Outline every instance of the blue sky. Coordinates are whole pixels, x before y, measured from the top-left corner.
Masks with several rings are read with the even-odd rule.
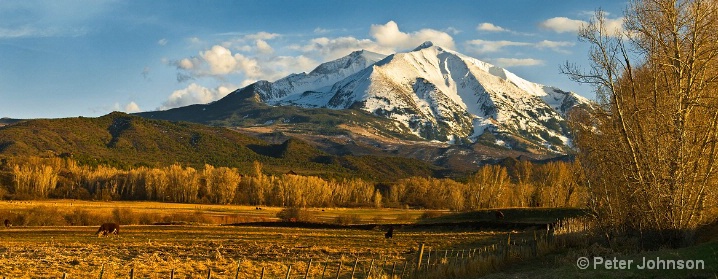
[[[189,104],[210,102],[254,81],[264,79],[272,81],[292,73],[310,71],[320,63],[338,58],[358,49],[366,49],[386,54],[412,49],[426,40],[505,68],[528,80],[573,91],[593,99],[592,87],[575,84],[559,73],[559,65],[568,60],[587,67],[587,44],[577,41],[576,30],[581,23],[590,20],[594,11],[601,7],[619,27],[625,1],[493,1],[185,1],[19,0],[0,2],[0,117],[23,118],[50,118],[103,115],[113,111],[135,112],[170,108]]]

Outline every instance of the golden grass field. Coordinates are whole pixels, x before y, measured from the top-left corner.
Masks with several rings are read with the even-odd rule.
[[[262,268],[265,268],[265,278],[284,278],[288,266],[292,265],[294,278],[302,278],[308,261],[313,260],[310,275],[318,279],[327,261],[332,262],[325,274],[334,276],[339,260],[347,273],[356,258],[362,260],[358,268],[366,270],[370,259],[375,259],[377,264],[404,264],[404,259],[412,257],[421,242],[433,249],[468,249],[495,242],[505,234],[487,231],[443,230],[426,231],[397,229],[393,239],[385,239],[383,230],[281,228],[267,227],[223,226],[219,223],[275,220],[274,216],[281,208],[265,208],[261,210],[246,206],[176,204],[149,202],[95,202],[62,200],[56,201],[0,202],[0,212],[17,212],[34,208],[45,208],[60,215],[77,209],[90,210],[98,216],[110,216],[116,208],[130,209],[135,214],[151,214],[161,218],[178,218],[182,215],[201,216],[207,223],[165,226],[159,225],[122,225],[119,237],[98,238],[94,234],[99,226],[16,226],[0,229],[0,277],[15,278],[61,278],[64,272],[70,278],[98,278],[104,265],[103,278],[129,278],[130,269],[134,269],[135,278],[168,278],[172,269],[176,278],[207,278],[207,271],[211,268],[212,278],[234,278],[239,264],[239,278],[258,278]],[[379,209],[313,209],[321,221],[330,221],[338,216],[350,214],[359,216],[368,223],[393,223],[412,222],[424,213],[418,210]],[[105,220],[97,220],[98,225]]]

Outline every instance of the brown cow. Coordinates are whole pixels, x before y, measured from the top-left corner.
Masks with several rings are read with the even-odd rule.
[[[119,233],[119,225],[115,223],[105,223],[100,226],[100,227],[96,233],[99,236],[97,237],[104,236],[111,234],[118,235]]]
[[[4,222],[4,226],[7,227],[11,227],[12,225],[9,219],[5,219]]]

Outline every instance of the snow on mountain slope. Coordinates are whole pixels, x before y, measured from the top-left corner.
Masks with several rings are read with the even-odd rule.
[[[409,128],[413,133],[428,140],[436,140],[444,142],[475,141],[541,152],[566,152],[570,146],[570,136],[564,118],[568,110],[576,106],[589,104],[588,100],[573,93],[563,91],[557,88],[529,82],[502,68],[426,42],[412,51],[385,56],[367,51],[358,51],[340,59],[322,64],[310,73],[294,74],[270,84],[258,93],[261,100],[271,105],[291,105],[303,107],[324,107],[334,109],[356,108],[395,120]]]
[[[357,72],[382,59],[387,56],[376,53],[363,50],[353,52],[347,56],[339,59],[321,64],[309,73],[293,74],[272,83],[268,91],[260,93],[260,99],[265,102],[271,105],[297,105],[307,107],[318,107],[325,103],[321,94],[317,95],[315,91],[330,86],[339,81]]]

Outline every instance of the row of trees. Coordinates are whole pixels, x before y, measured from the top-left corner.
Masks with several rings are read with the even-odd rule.
[[[577,81],[595,85],[599,105],[592,110],[574,113],[572,120],[576,134],[575,141],[583,167],[591,207],[597,212],[605,231],[612,233],[645,235],[651,237],[657,232],[664,240],[674,242],[681,234],[718,219],[718,163],[718,3],[714,0],[638,0],[629,2],[622,30],[609,30],[604,12],[597,12],[595,21],[581,30],[579,37],[591,45],[590,55],[591,69],[586,72],[568,64],[563,70]]]
[[[264,205],[291,207],[328,207],[332,206],[349,207],[402,207],[406,206],[439,209],[463,210],[502,207],[579,207],[585,205],[586,192],[576,179],[578,164],[558,162],[538,165],[525,161],[516,161],[510,174],[505,166],[489,165],[482,168],[463,183],[448,179],[414,177],[389,183],[376,183],[359,179],[328,180],[317,177],[292,174],[276,175],[265,175],[259,162],[255,162],[253,173],[241,173],[236,169],[207,165],[202,169],[181,166],[177,164],[162,168],[152,168],[142,167],[125,170],[102,166],[95,167],[81,166],[71,159],[51,158],[47,159],[31,158],[26,160],[11,162],[6,167],[11,177],[9,185],[2,185],[7,195],[19,198],[66,198],[112,200],[147,200],[171,202]]]

